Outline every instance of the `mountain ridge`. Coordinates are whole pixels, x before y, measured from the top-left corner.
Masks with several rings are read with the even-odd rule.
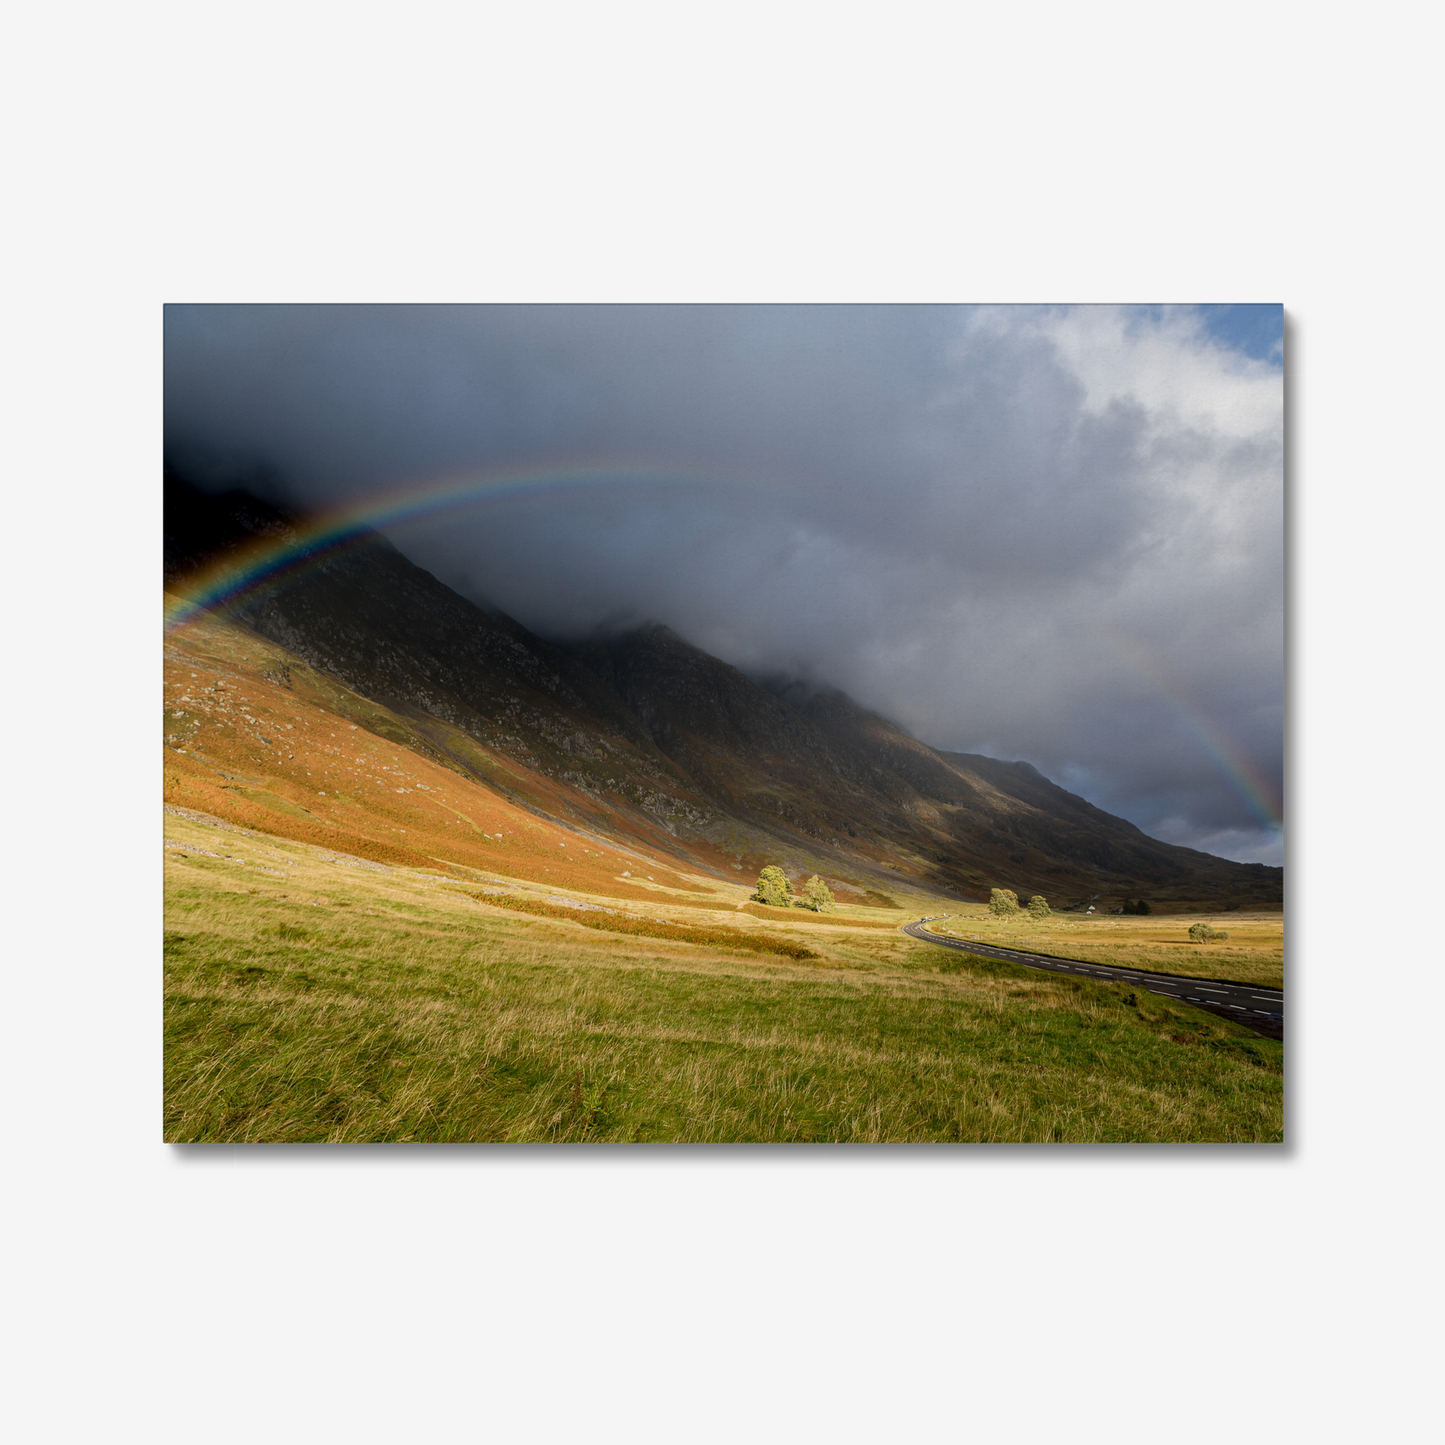
[[[1053,783],[1029,764],[933,749],[840,691],[780,680],[766,687],[657,622],[605,640],[560,644],[542,639],[513,618],[463,598],[378,535],[362,533],[348,545],[236,597],[223,613],[363,696],[464,732],[548,784],[530,805],[567,811],[593,828],[644,822],[696,866],[715,872],[772,852],[819,871],[857,871],[976,898],[998,885],[1073,901],[1092,895],[1277,902],[1283,870],[1241,864],[1160,842]],[[166,572],[172,583],[250,543],[296,534],[302,520],[241,491],[214,496],[169,473],[166,480]]]

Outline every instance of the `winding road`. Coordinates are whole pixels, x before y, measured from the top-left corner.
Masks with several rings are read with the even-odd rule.
[[[1115,967],[1004,948],[969,939],[948,938],[925,929],[930,917],[902,927],[905,933],[921,941],[955,949],[986,958],[994,958],[1034,968],[1088,978],[1129,983],[1234,1020],[1269,1038],[1283,1039],[1284,999],[1282,991],[1224,981],[1192,978]]]

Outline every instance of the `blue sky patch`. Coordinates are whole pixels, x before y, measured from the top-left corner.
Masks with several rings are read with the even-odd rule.
[[[1266,304],[1222,304],[1202,305],[1198,307],[1207,333],[1218,342],[1253,358],[1268,360],[1277,365],[1283,365],[1283,308],[1279,303]]]

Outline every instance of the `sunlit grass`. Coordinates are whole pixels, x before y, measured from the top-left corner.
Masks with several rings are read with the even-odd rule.
[[[1142,918],[1110,916],[1087,918],[1077,915],[1055,915],[1041,920],[1027,916],[999,919],[981,909],[964,912],[955,906],[948,915],[928,927],[964,940],[970,937],[1004,946],[1102,964],[1275,988],[1283,988],[1283,932],[1281,913],[1183,914]],[[1199,944],[1189,940],[1190,925],[1202,920],[1229,933],[1228,941]]]
[[[306,845],[167,818],[167,1140],[821,1141],[1276,1140],[1282,1136],[1281,1047],[1234,1024],[1141,992],[975,959],[874,928],[807,929],[811,961],[747,956],[715,947],[591,932],[563,919],[525,917],[488,907],[406,868],[342,867]]]

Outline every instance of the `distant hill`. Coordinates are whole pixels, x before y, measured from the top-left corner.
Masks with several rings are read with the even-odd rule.
[[[682,861],[717,872],[766,858],[883,888],[892,878],[977,900],[996,886],[1043,893],[1057,904],[1126,897],[1255,905],[1280,902],[1283,870],[1232,862],[1160,842],[1050,782],[1028,764],[934,750],[841,693],[784,683],[765,687],[657,623],[605,642],[559,647],[503,614],[476,606],[406,559],[385,538],[372,534],[232,603],[226,614],[358,693],[425,727],[428,718],[458,728],[517,766],[508,789],[535,810],[635,837],[641,824]],[[197,567],[264,538],[293,535],[299,520],[243,492],[209,496],[167,475],[165,549],[168,581],[181,588]],[[454,762],[486,787],[502,786],[459,756]],[[514,781],[535,775],[536,790]]]

